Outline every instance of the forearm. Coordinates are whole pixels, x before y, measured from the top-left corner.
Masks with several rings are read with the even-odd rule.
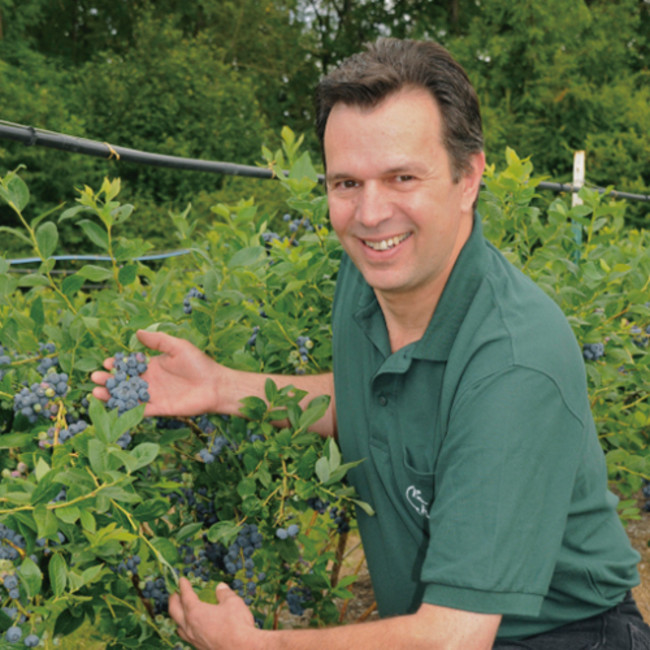
[[[262,650],[300,650],[322,648],[330,650],[386,647],[395,650],[488,650],[492,648],[501,616],[476,614],[430,606],[426,606],[416,614],[397,617],[367,623],[319,629],[260,631],[255,648]]]
[[[237,415],[242,405],[241,400],[246,397],[253,396],[265,399],[265,386],[267,379],[271,378],[280,389],[290,385],[307,393],[301,404],[304,408],[313,399],[321,395],[326,395],[330,397],[330,403],[325,415],[310,428],[324,437],[336,435],[336,418],[333,377],[332,373],[296,376],[292,375],[275,375],[241,371],[222,367],[223,371],[218,379],[215,389],[215,402],[212,410],[224,414]]]

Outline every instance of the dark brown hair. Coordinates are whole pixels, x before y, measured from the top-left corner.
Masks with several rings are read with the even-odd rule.
[[[403,40],[392,38],[381,38],[375,42],[367,44],[365,50],[348,58],[336,69],[322,79],[316,89],[316,128],[322,149],[326,124],[331,110],[336,103],[373,107],[389,95],[409,86],[421,87],[429,91],[437,103],[443,122],[443,143],[450,157],[455,182],[470,169],[469,157],[483,150],[482,125],[478,97],[465,71],[442,46],[430,41]]]

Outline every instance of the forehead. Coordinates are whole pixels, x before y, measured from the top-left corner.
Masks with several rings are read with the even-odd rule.
[[[396,168],[413,161],[425,161],[431,157],[446,157],[442,143],[442,119],[436,102],[427,90],[420,88],[406,88],[390,95],[375,106],[369,107],[340,103],[334,105],[328,119],[325,130],[323,145],[328,172],[338,173],[357,164],[374,166],[380,164],[385,167]]]

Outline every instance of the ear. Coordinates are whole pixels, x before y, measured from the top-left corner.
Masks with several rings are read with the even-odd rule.
[[[462,189],[461,206],[463,211],[473,212],[473,207],[477,198],[483,173],[485,166],[485,153],[482,151],[471,155],[469,161],[470,167],[464,175],[459,181],[462,185]]]

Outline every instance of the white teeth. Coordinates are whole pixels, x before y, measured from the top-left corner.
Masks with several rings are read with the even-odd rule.
[[[364,240],[364,243],[369,247],[377,251],[382,251],[387,250],[396,246],[407,238],[411,234],[407,233],[389,239],[378,241],[372,241]]]

